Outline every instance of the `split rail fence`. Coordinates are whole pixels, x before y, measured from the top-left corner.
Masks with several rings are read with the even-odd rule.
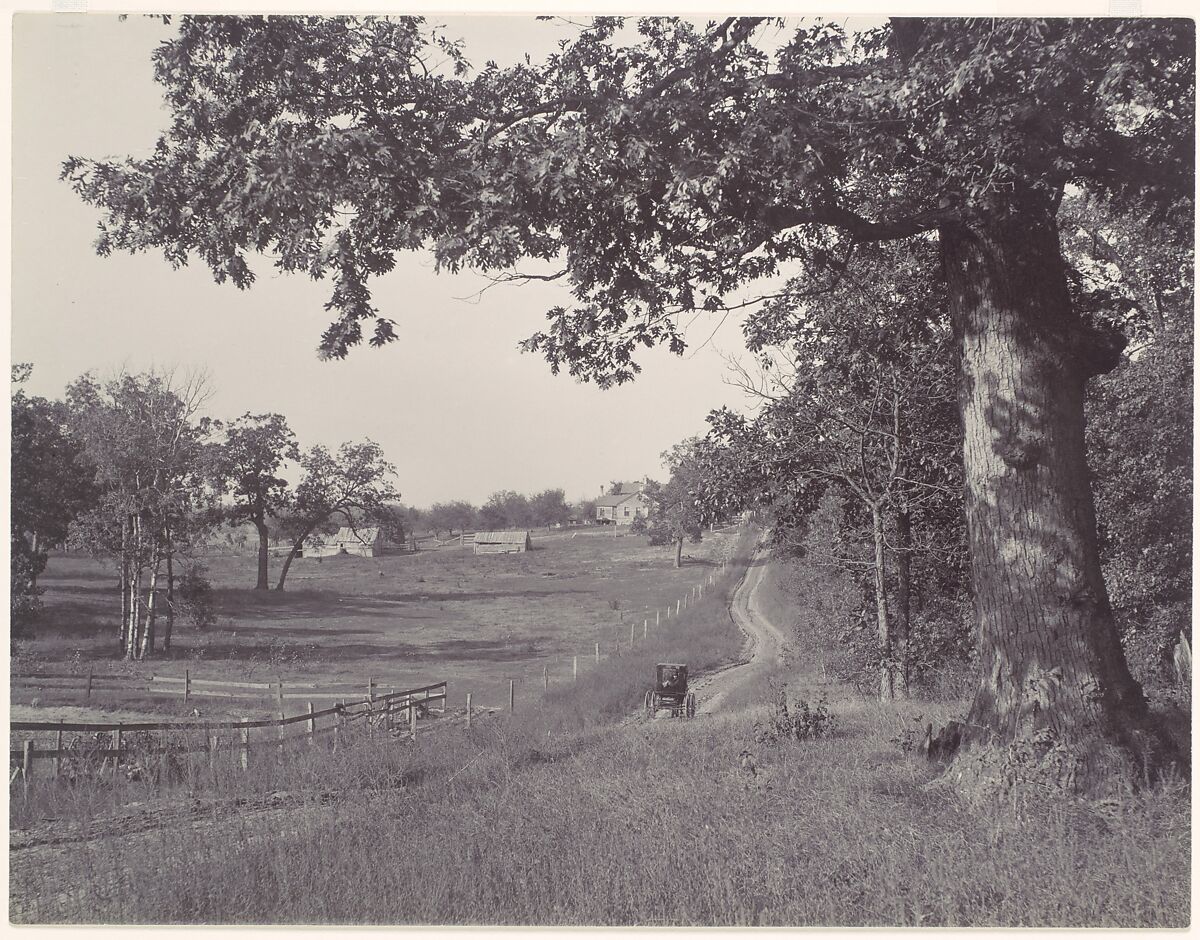
[[[345,683],[333,686],[296,680],[244,681],[209,679],[193,677],[190,670],[185,670],[183,676],[127,676],[99,673],[25,673],[11,677],[11,687],[51,692],[82,692],[89,702],[94,692],[138,692],[151,695],[180,696],[186,701],[197,698],[265,699],[281,705],[288,700],[313,700],[346,699],[362,694],[362,686]],[[372,677],[367,680],[366,696],[373,699],[384,684]]]
[[[443,716],[446,709],[446,682],[417,688],[375,695],[317,710],[310,700],[306,712],[286,718],[231,721],[121,722],[10,721],[10,733],[32,735],[10,750],[11,782],[21,778],[25,791],[36,772],[37,761],[53,761],[50,773],[54,778],[76,773],[118,776],[123,765],[128,769],[136,765],[142,773],[166,773],[171,762],[189,754],[207,753],[209,765],[215,767],[222,753],[236,753],[241,770],[249,770],[251,750],[261,747],[279,752],[298,743],[313,744],[317,739],[332,735],[332,746],[336,749],[341,735],[359,721],[373,730],[384,730],[416,737],[418,717],[426,716],[435,705]],[[39,746],[38,736],[54,735],[54,747]],[[65,738],[69,732],[77,735],[70,743]],[[317,726],[324,718],[326,727]]]
[[[249,682],[192,678],[188,670],[183,677],[152,676],[149,680],[103,675],[30,674],[12,677],[12,685],[48,689],[76,689],[84,679],[88,699],[94,689],[141,690],[155,694],[178,695],[186,701],[196,697],[273,699],[279,710],[278,719],[206,722],[81,723],[77,722],[10,722],[10,732],[55,733],[55,748],[38,747],[31,738],[10,751],[13,783],[20,774],[27,788],[37,760],[52,760],[54,777],[61,776],[65,759],[78,759],[84,751],[89,761],[101,760],[101,773],[112,759],[111,772],[117,774],[124,754],[134,752],[122,750],[130,734],[172,734],[190,737],[183,743],[167,741],[137,748],[138,757],[156,757],[165,762],[173,756],[206,751],[214,765],[222,745],[222,733],[229,737],[226,748],[237,752],[242,770],[248,769],[253,730],[276,729],[276,737],[258,743],[280,749],[301,740],[312,744],[319,737],[334,735],[335,748],[338,735],[356,720],[396,733],[396,716],[403,713],[410,734],[415,737],[418,714],[426,712],[432,703],[440,703],[440,714],[446,711],[446,683],[376,695],[377,682],[369,678],[366,698],[347,703],[344,689],[317,688],[316,684],[290,681]],[[636,620],[630,621],[628,649],[649,638],[654,629],[681,617],[683,611],[699,602],[731,562],[726,561],[674,603],[642,619],[640,632]],[[571,656],[571,679],[576,682],[589,659],[600,665],[603,645],[598,640],[587,654]],[[308,699],[308,711],[288,718],[282,714],[286,700]],[[494,709],[475,707],[470,691],[466,695],[465,724],[471,728],[473,713],[490,714]],[[81,750],[79,739],[64,747],[66,732],[92,733],[94,741]],[[516,678],[508,678],[507,711],[515,711]],[[315,711],[312,700],[342,699],[332,707]],[[550,690],[550,667],[542,667],[543,689]],[[301,734],[285,734],[285,728],[306,722]],[[334,724],[318,729],[318,719],[334,716]],[[617,638],[609,655],[621,654],[621,637]],[[193,739],[200,734],[204,737],[198,746]],[[63,681],[75,683],[67,686],[52,684]],[[100,740],[106,732],[110,737],[107,742]]]

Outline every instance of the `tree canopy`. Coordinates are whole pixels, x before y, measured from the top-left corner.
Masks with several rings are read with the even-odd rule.
[[[291,496],[287,480],[279,475],[285,461],[299,460],[299,451],[294,435],[283,416],[278,414],[255,415],[245,414],[225,428],[225,442],[219,453],[218,472],[227,480],[233,500],[229,513],[230,519],[248,521],[255,525],[259,536],[259,547],[256,590],[268,590],[268,517],[288,508]]]
[[[323,354],[343,357],[373,320],[372,344],[395,339],[394,321],[372,306],[369,280],[393,269],[396,252],[430,247],[440,266],[499,270],[529,258],[551,262],[570,282],[578,306],[550,311],[551,327],[526,342],[554,365],[602,382],[631,379],[636,347],[660,342],[682,351],[681,312],[724,309],[727,292],[797,261],[812,269],[838,265],[858,242],[906,237],[1034,201],[1055,204],[1066,183],[1081,183],[1123,199],[1143,194],[1167,208],[1190,196],[1194,99],[1191,20],[1031,19],[896,20],[889,27],[849,34],[833,22],[804,23],[773,56],[755,44],[759,18],[733,18],[703,27],[667,17],[637,20],[635,42],[623,43],[623,19],[602,16],[545,61],[469,72],[464,51],[414,18],[182,17],[178,36],[155,52],[155,75],[166,91],[173,118],[149,158],[114,161],[71,157],[62,173],[81,196],[104,211],[98,251],[159,249],[173,265],[200,257],[219,280],[251,285],[253,252],[270,252],[278,269],[334,280],[328,307],[336,318],[320,341]]]
[[[638,348],[661,344],[682,353],[689,313],[749,307],[751,334],[764,316],[731,295],[763,277],[796,275],[786,297],[793,305],[842,275],[870,242],[936,240],[959,371],[965,495],[982,676],[963,738],[971,774],[1009,766],[997,748],[1028,738],[1060,744],[1071,757],[1052,771],[1062,786],[1104,786],[1131,766],[1170,759],[1123,657],[1101,568],[1084,445],[1084,390],[1088,379],[1116,367],[1124,340],[1069,276],[1056,216],[1070,186],[1190,232],[1194,139],[1194,22],[1181,19],[894,19],[879,29],[848,33],[835,22],[801,22],[774,51],[764,43],[762,18],[730,18],[701,27],[679,19],[598,17],[543,61],[470,71],[462,49],[411,18],[186,17],[154,56],[172,118],[150,157],[121,160],[68,159],[62,176],[102,213],[98,251],[159,249],[175,266],[199,256],[219,279],[250,285],[252,253],[269,253],[278,269],[333,281],[321,354],[343,357],[372,322],[371,344],[393,340],[394,322],[372,304],[370,281],[392,270],[397,252],[425,248],[443,268],[471,267],[507,278],[565,279],[574,300],[548,312],[548,326],[523,343],[558,369],[607,386],[636,376]],[[521,261],[536,262],[536,271],[509,273]]]

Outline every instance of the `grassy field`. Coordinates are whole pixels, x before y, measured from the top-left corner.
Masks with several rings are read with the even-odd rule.
[[[897,716],[873,706],[835,706],[841,730],[832,740],[758,747],[751,715],[684,724],[659,722],[562,738],[504,722],[408,755],[408,786],[365,789],[291,815],[288,831],[265,841],[238,821],[87,861],[99,871],[125,871],[117,891],[87,898],[82,917],[110,922],[719,925],[1103,926],[1185,926],[1188,921],[1189,870],[1188,799],[1184,786],[1163,787],[1104,810],[1064,802],[973,813],[944,791],[925,789],[932,771],[888,744]],[[741,754],[754,748],[757,773],[743,770]]]
[[[1059,796],[968,806],[910,746],[919,727],[961,713],[962,703],[872,703],[826,677],[803,645],[810,623],[773,681],[786,683],[791,700],[827,701],[835,719],[831,736],[817,740],[771,739],[773,689],[757,689],[758,703],[685,722],[634,718],[649,669],[658,657],[718,663],[741,645],[725,609],[742,567],[738,563],[698,605],[644,646],[606,660],[574,687],[555,690],[541,706],[390,746],[360,739],[332,756],[320,748],[246,776],[227,770],[188,791],[189,800],[160,801],[134,783],[114,784],[106,808],[139,804],[146,817],[203,804],[189,824],[41,850],[40,860],[12,853],[12,897],[47,898],[47,906],[14,909],[14,919],[126,923],[225,923],[963,926],[1186,926],[1190,919],[1190,786],[1174,778],[1101,805]],[[50,787],[32,798],[39,815],[74,821],[102,806]],[[765,604],[782,615],[795,603],[780,578],[769,579]],[[275,797],[291,802],[283,810],[269,807]]]
[[[21,645],[13,670],[56,672],[66,670],[150,674],[253,680],[289,679],[363,685],[373,675],[384,686],[411,687],[445,679],[457,705],[470,690],[478,704],[500,703],[507,694],[507,680],[514,677],[525,700],[542,689],[542,666],[549,666],[554,683],[569,679],[573,654],[587,670],[596,641],[608,656],[619,642],[627,648],[631,621],[639,638],[643,619],[673,604],[729,555],[735,535],[715,533],[687,549],[684,567],[675,570],[670,549],[648,546],[646,539],[603,529],[569,534],[534,534],[535,550],[526,554],[479,556],[455,547],[374,558],[298,559],[292,567],[286,592],[253,592],[254,559],[248,555],[216,554],[205,559],[217,601],[217,625],[201,632],[179,623],[170,657],[130,666],[114,659],[116,580],[109,569],[87,558],[54,556],[43,578],[45,614],[36,639]],[[129,716],[178,712],[182,704],[143,696],[108,695],[97,699],[111,708],[123,707]],[[82,704],[82,697],[14,694],[13,704],[24,718],[34,696],[41,705]],[[222,712],[218,701],[208,711]]]

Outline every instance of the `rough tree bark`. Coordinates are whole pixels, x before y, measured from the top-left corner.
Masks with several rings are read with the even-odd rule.
[[[675,545],[676,549],[675,553],[674,566],[677,569],[681,568],[682,564],[682,559],[683,537],[678,537],[675,541]]]
[[[945,227],[939,232],[953,320],[961,351],[960,406],[963,420],[966,507],[982,677],[955,767],[980,770],[1003,749],[978,747],[984,742],[1005,745],[1019,738],[1060,743],[1071,757],[1058,763],[1061,785],[1091,791],[1143,764],[1169,757],[1169,748],[1150,727],[1145,697],[1127,668],[1101,573],[1084,445],[1084,386],[1087,378],[1115,367],[1122,346],[1084,323],[1070,302],[1053,210],[1049,205],[1026,205],[1021,212],[980,222]]]

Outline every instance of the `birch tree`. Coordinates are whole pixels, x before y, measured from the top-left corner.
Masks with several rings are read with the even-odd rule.
[[[156,649],[161,577],[165,575],[167,630],[164,640],[169,645],[173,623],[174,563],[177,554],[199,542],[215,517],[215,494],[209,486],[208,419],[198,415],[209,394],[205,376],[178,379],[173,373],[152,372],[139,376],[123,374],[102,384],[86,374],[67,389],[73,427],[89,462],[96,467],[96,480],[102,491],[97,508],[77,520],[73,540],[98,555],[115,558],[120,571],[120,625],[118,636],[120,652],[127,659],[143,659]]]

